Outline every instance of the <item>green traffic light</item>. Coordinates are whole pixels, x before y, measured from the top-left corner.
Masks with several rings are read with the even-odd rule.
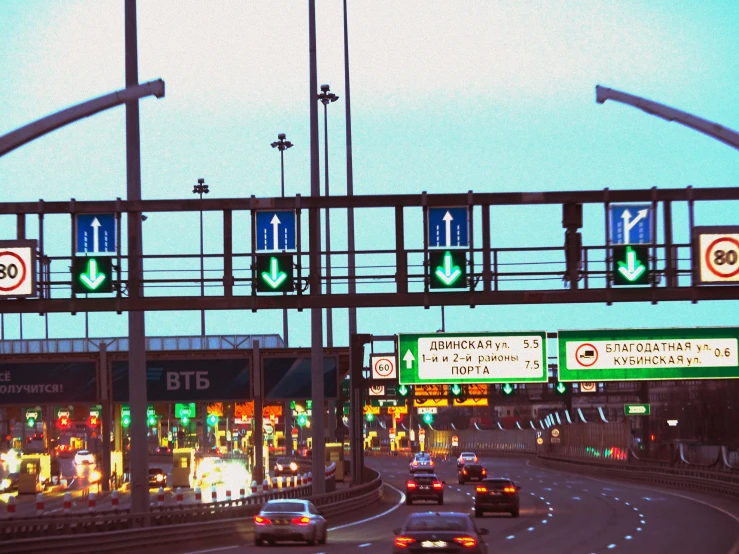
[[[429,253],[430,288],[434,289],[463,288],[466,286],[466,255],[464,251],[452,250],[444,251],[433,251]]]
[[[131,419],[129,415],[123,415],[122,418],[121,423],[123,427],[127,427],[130,425],[131,421]]]
[[[288,254],[274,254],[270,255],[257,255],[257,282],[256,287],[258,292],[283,292],[292,290],[293,286],[293,276],[292,255]]]
[[[644,245],[619,245],[613,247],[613,263],[612,268],[614,285],[644,285],[649,284],[649,253],[648,246]]]
[[[451,394],[455,396],[459,396],[462,392],[462,388],[459,384],[455,384],[450,386],[450,390]]]
[[[367,413],[366,415],[366,419],[368,422],[372,422],[374,419],[374,414],[370,413]]]
[[[297,423],[299,427],[304,427],[307,423],[307,416],[303,414],[300,414],[297,419]]]
[[[36,425],[36,421],[35,418],[32,417],[27,419],[27,424],[30,429]]]
[[[151,427],[155,426],[157,422],[156,416],[152,415],[150,415],[147,420],[148,425]]]
[[[189,417],[184,415],[180,418],[181,420],[182,425],[188,425],[189,421]]]
[[[433,415],[429,413],[425,413],[423,416],[423,421],[427,424],[429,424],[433,422]]]
[[[410,390],[409,386],[404,385],[400,385],[397,390],[397,394],[401,396],[401,397],[405,397],[409,394]]]
[[[212,426],[214,426],[218,424],[218,416],[214,414],[210,414],[207,419],[207,423]]]
[[[508,396],[512,394],[514,390],[513,386],[508,383],[505,383],[502,387],[501,389],[504,394]]]
[[[560,382],[556,385],[555,390],[560,394],[565,394],[567,391],[567,387],[564,383]]]
[[[73,291],[76,293],[86,294],[91,293],[103,293],[112,292],[113,288],[112,279],[112,262],[111,258],[102,256],[98,257],[78,256],[73,259]]]

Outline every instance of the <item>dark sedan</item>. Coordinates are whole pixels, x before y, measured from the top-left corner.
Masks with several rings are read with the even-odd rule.
[[[458,480],[459,484],[463,484],[469,481],[481,481],[488,475],[486,470],[481,464],[466,464],[458,470]]]
[[[438,552],[461,552],[473,554],[488,554],[487,546],[483,537],[488,534],[488,530],[483,528],[477,528],[474,522],[467,514],[452,512],[411,513],[405,521],[402,527],[393,530],[395,536],[393,554],[409,553]]]
[[[434,501],[441,506],[444,501],[444,491],[443,487],[444,483],[435,474],[423,474],[421,475],[414,475],[411,479],[406,482],[406,488],[405,492],[406,498],[406,504],[410,505],[416,500]]]
[[[486,479],[476,486],[476,493],[474,499],[474,507],[475,517],[482,517],[485,512],[508,512],[514,517],[519,517],[519,504],[520,500],[518,491],[522,488],[512,481],[504,478],[496,478],[492,479]]]
[[[167,479],[167,474],[160,468],[149,468],[149,488],[156,487],[166,487]]]

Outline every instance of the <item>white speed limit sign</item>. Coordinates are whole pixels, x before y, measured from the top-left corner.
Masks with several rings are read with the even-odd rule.
[[[696,227],[694,232],[697,236],[696,254],[699,282],[704,283],[734,283],[739,282],[739,227]]]
[[[13,297],[30,296],[35,295],[35,253],[36,245],[35,241],[0,241],[0,296]]]
[[[397,365],[395,361],[395,354],[372,354],[370,357],[370,362],[372,370],[372,379],[397,379]]]

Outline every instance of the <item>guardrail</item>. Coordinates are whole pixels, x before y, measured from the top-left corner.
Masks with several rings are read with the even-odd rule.
[[[252,531],[252,516],[258,512],[264,502],[269,499],[303,496],[299,487],[237,500],[165,510],[156,508],[147,514],[133,514],[127,511],[100,513],[90,517],[71,516],[49,517],[0,521],[0,552],[4,554],[48,554],[51,550],[56,554],[68,554],[129,552],[133,549],[188,541],[235,535],[241,540],[249,538]],[[382,495],[382,482],[378,474],[372,470],[366,470],[367,482],[357,487],[307,497],[328,517],[367,505],[380,499]],[[312,485],[306,485],[302,489],[310,489]]]

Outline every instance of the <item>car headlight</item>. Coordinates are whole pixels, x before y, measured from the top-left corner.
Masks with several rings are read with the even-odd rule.
[[[156,479],[159,483],[160,482],[163,480],[163,475],[161,474],[157,474]]]
[[[297,469],[297,464],[295,462],[291,462],[290,467],[290,468],[292,471],[296,471]]]
[[[11,483],[10,479],[6,478],[4,478],[0,483],[0,489],[5,490],[9,489],[11,485]]]
[[[95,470],[90,473],[90,481],[94,483],[94,482],[98,482],[101,478],[101,474],[99,471]]]
[[[282,471],[283,470],[283,466],[280,464],[276,464],[276,468],[277,466],[278,471]]]

